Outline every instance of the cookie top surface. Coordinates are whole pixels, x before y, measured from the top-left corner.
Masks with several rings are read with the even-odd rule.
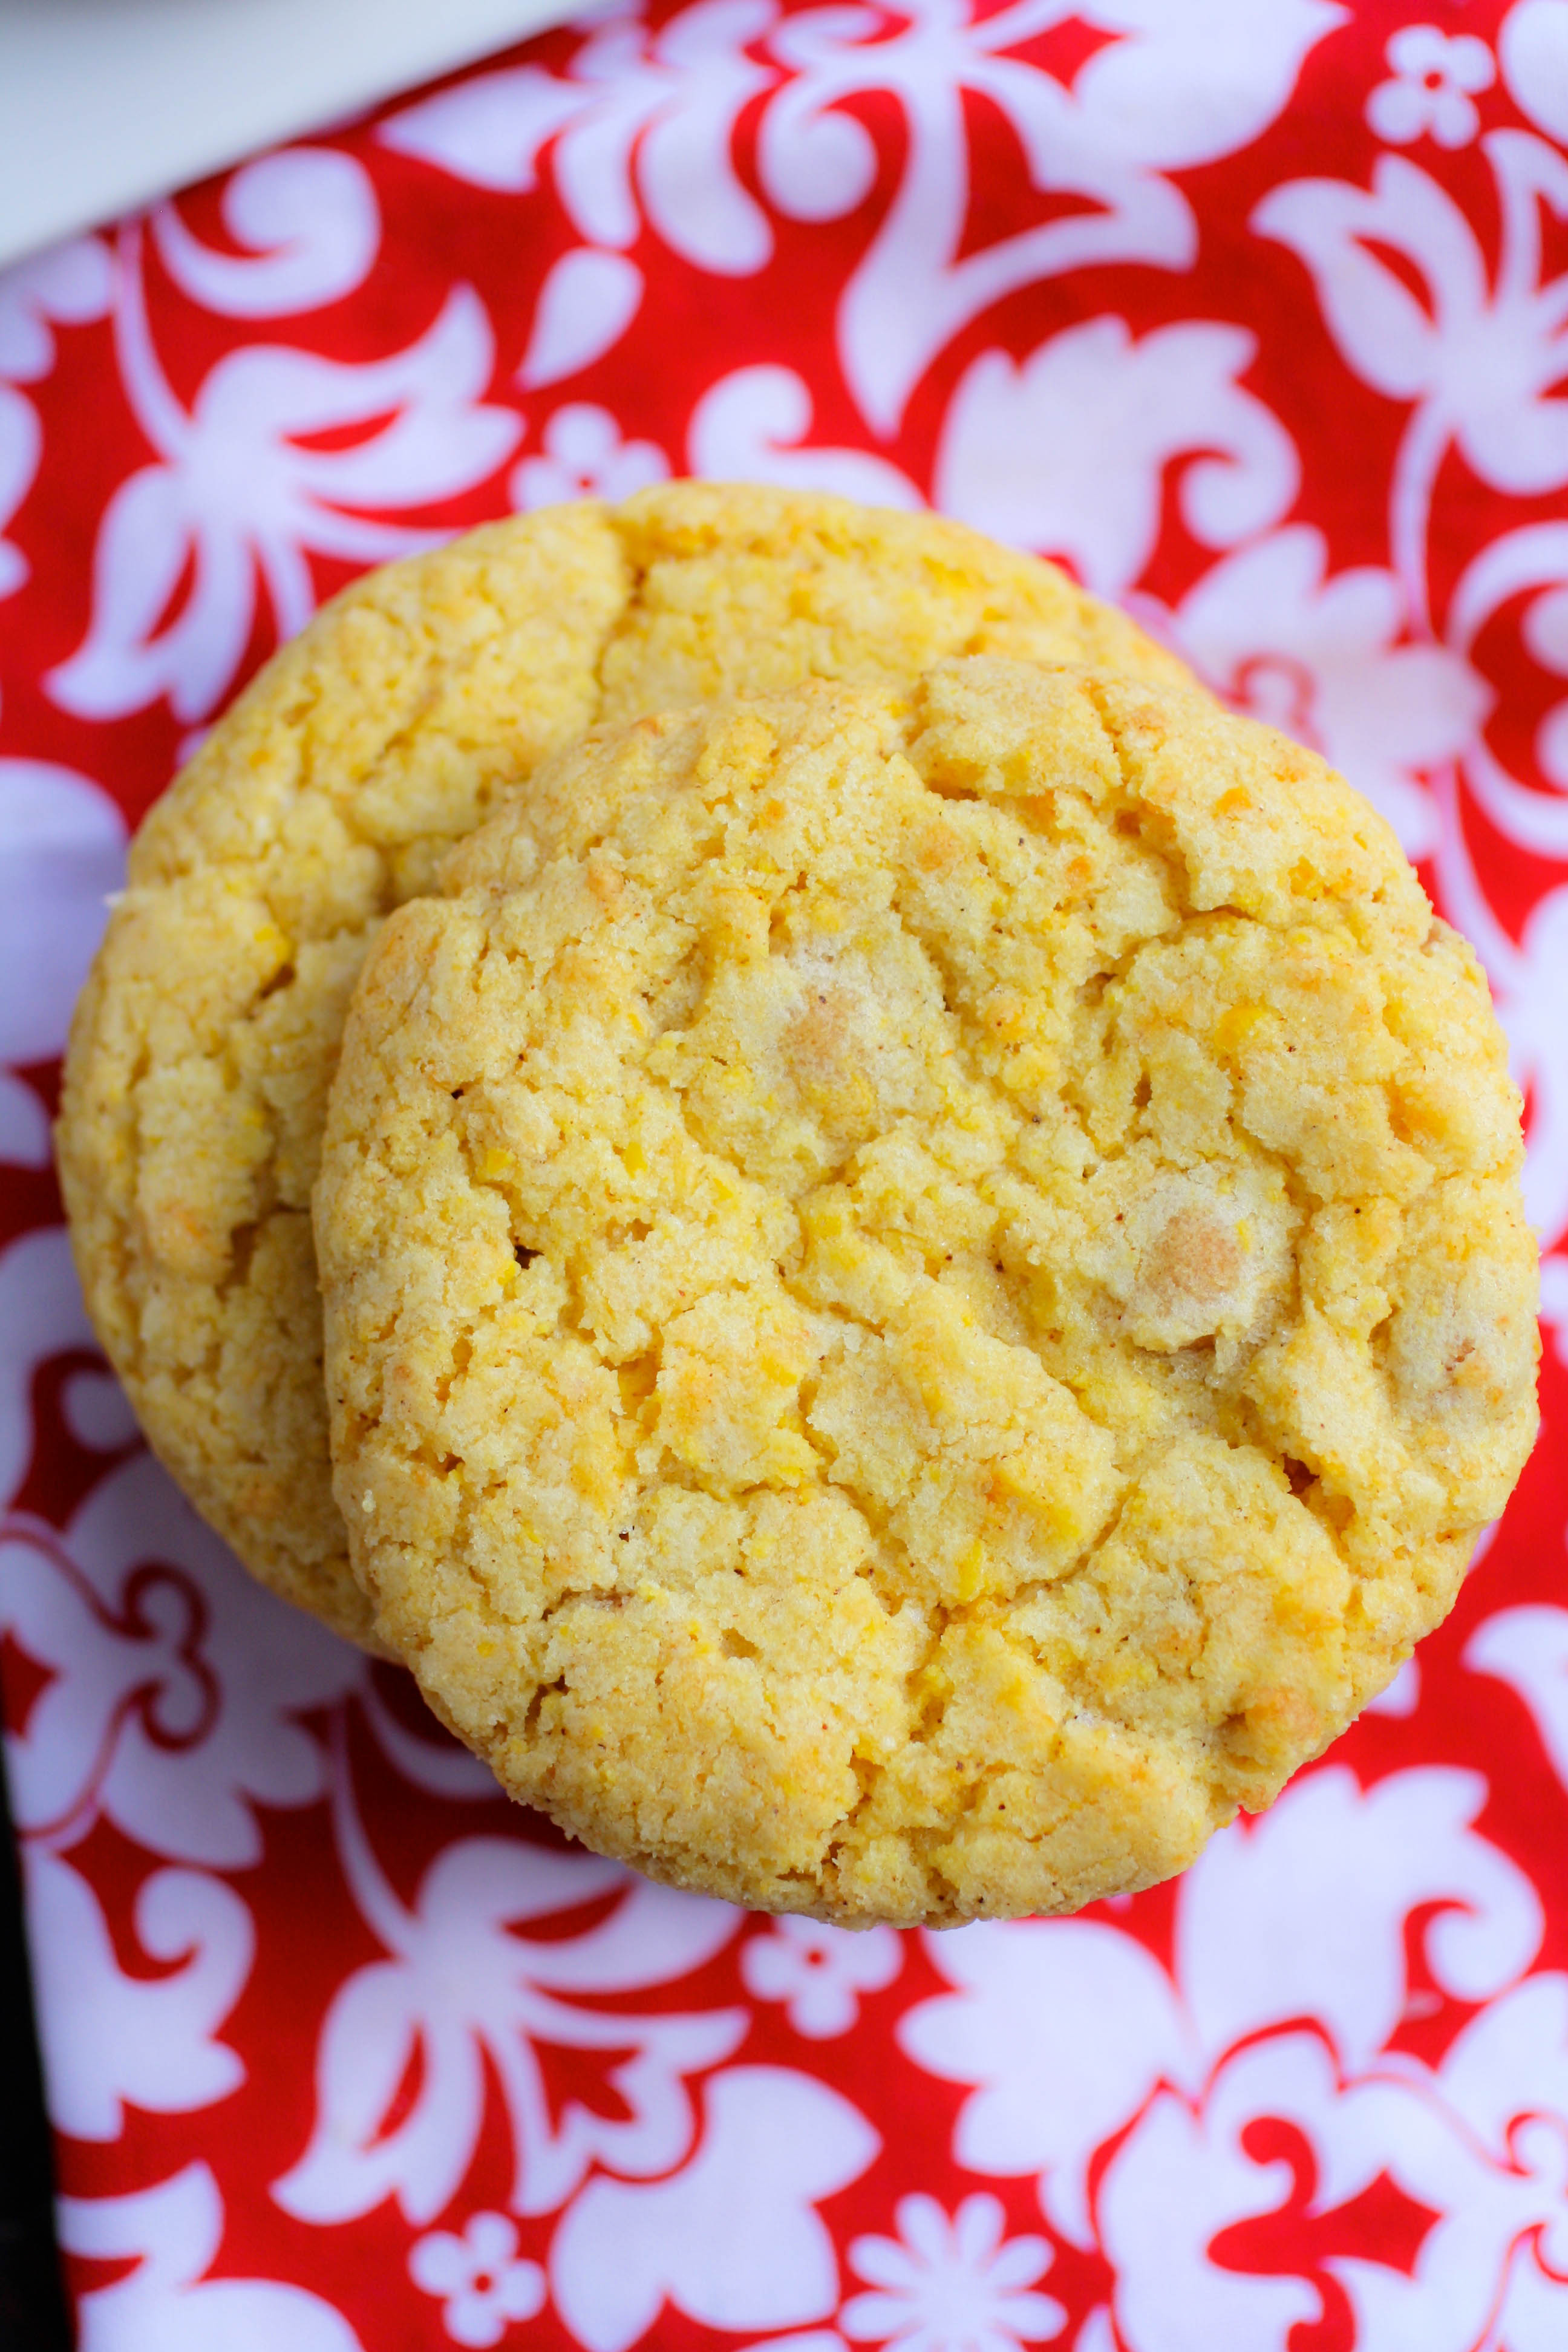
[[[350,1013],[317,1196],[339,1499],[379,1622],[438,1710],[521,1796],[601,1850],[730,1899],[865,1923],[1068,1909],[1181,1868],[1239,1804],[1258,1809],[1376,1692],[1452,1601],[1478,1528],[1500,1510],[1535,1432],[1534,1246],[1521,1209],[1519,1103],[1475,958],[1432,911],[1383,820],[1316,758],[1175,687],[983,657],[942,662],[908,689],[825,688],[593,733],[453,856],[445,887],[384,928]]]
[[[353,979],[384,915],[432,882],[441,856],[556,748],[592,722],[742,690],[770,691],[811,677],[907,679],[942,655],[976,650],[1180,674],[1171,657],[1058,572],[936,519],[872,512],[830,498],[681,482],[613,509],[583,504],[493,526],[357,583],[264,669],[147,819],[72,1034],[58,1139],[63,1185],[89,1309],[153,1445],[208,1519],[263,1580],[363,1642],[372,1638],[331,1494],[321,1367],[321,1316],[309,1215],[328,1086]]]

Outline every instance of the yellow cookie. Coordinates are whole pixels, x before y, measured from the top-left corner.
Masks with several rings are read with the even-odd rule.
[[[387,912],[432,883],[440,857],[556,749],[595,720],[822,677],[905,681],[942,655],[976,650],[1182,676],[1173,658],[1058,572],[942,520],[869,511],[825,497],[685,483],[649,491],[617,510],[587,504],[485,528],[437,554],[376,572],[334,603],[259,675],[149,818],[132,850],[130,878],[77,1015],[66,1072],[58,1158],[79,1265],[92,1318],[154,1447],[199,1508],[260,1579],[356,1639],[371,1639],[331,1491],[310,1196],[344,1007],[364,952]]]
[[[316,1197],[339,1498],[378,1628],[505,1786],[594,1846],[684,1886],[856,1924],[1068,1910],[1181,1869],[1240,1804],[1257,1809],[1347,1723],[1451,1604],[1479,1528],[1500,1510],[1534,1435],[1534,1247],[1520,1203],[1520,1107],[1475,958],[1429,906],[1383,820],[1317,759],[1176,686],[983,656],[940,661],[910,688],[827,686],[593,731],[452,856],[443,897],[408,905],[382,930],[351,1010]]]

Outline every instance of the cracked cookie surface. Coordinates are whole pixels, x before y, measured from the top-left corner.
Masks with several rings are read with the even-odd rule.
[[[940,661],[909,688],[827,687],[592,732],[452,856],[442,897],[406,906],[383,930],[351,1010],[317,1195],[338,1495],[377,1622],[439,1711],[512,1790],[604,1852],[731,1899],[865,1924],[1063,1910],[1180,1869],[1240,1804],[1258,1809],[1373,1696],[1451,1603],[1479,1528],[1502,1507],[1534,1432],[1534,1247],[1520,1204],[1520,1108],[1475,958],[1433,912],[1384,822],[1316,758],[1177,687],[984,656]]]
[[[382,919],[432,882],[441,856],[559,747],[593,721],[813,677],[907,679],[942,654],[980,650],[1178,674],[1178,666],[1128,622],[1054,571],[934,518],[874,513],[831,498],[682,482],[610,509],[590,503],[507,521],[357,583],[264,669],[149,817],[132,848],[129,880],[78,1012],[67,1066],[58,1150],[77,1260],[95,1326],[153,1445],[199,1508],[261,1580],[358,1640],[373,1640],[331,1492],[316,1272],[309,1214],[326,1097],[350,988]]]

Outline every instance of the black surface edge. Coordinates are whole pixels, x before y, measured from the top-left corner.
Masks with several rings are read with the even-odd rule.
[[[66,2305],[54,2227],[54,2184],[51,2138],[45,2109],[16,1857],[12,1838],[4,1763],[0,1753],[0,2347],[6,2352],[71,2352],[73,2339]]]

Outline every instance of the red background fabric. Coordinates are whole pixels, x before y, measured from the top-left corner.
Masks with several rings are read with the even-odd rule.
[[[1323,0],[909,0],[900,7],[665,0],[595,16],[0,277],[0,1663],[69,2271],[83,2344],[383,2352],[445,2344],[996,2352],[1043,2342],[1094,2352],[1545,2352],[1568,2341],[1568,1613],[1563,1590],[1568,1061],[1568,0],[1339,6]],[[1383,1700],[1258,1823],[1237,1823],[1181,1882],[1073,1920],[855,1938],[649,1890],[506,1805],[424,1717],[409,1689],[252,1589],[142,1452],[87,1330],[64,1249],[46,1134],[69,1007],[134,824],[198,731],[314,604],[367,565],[510,509],[686,471],[811,485],[948,510],[1064,562],[1165,635],[1232,698],[1319,743],[1394,821],[1436,904],[1480,949],[1528,1098],[1531,1208],[1546,1250],[1542,1439],[1453,1617]]]

